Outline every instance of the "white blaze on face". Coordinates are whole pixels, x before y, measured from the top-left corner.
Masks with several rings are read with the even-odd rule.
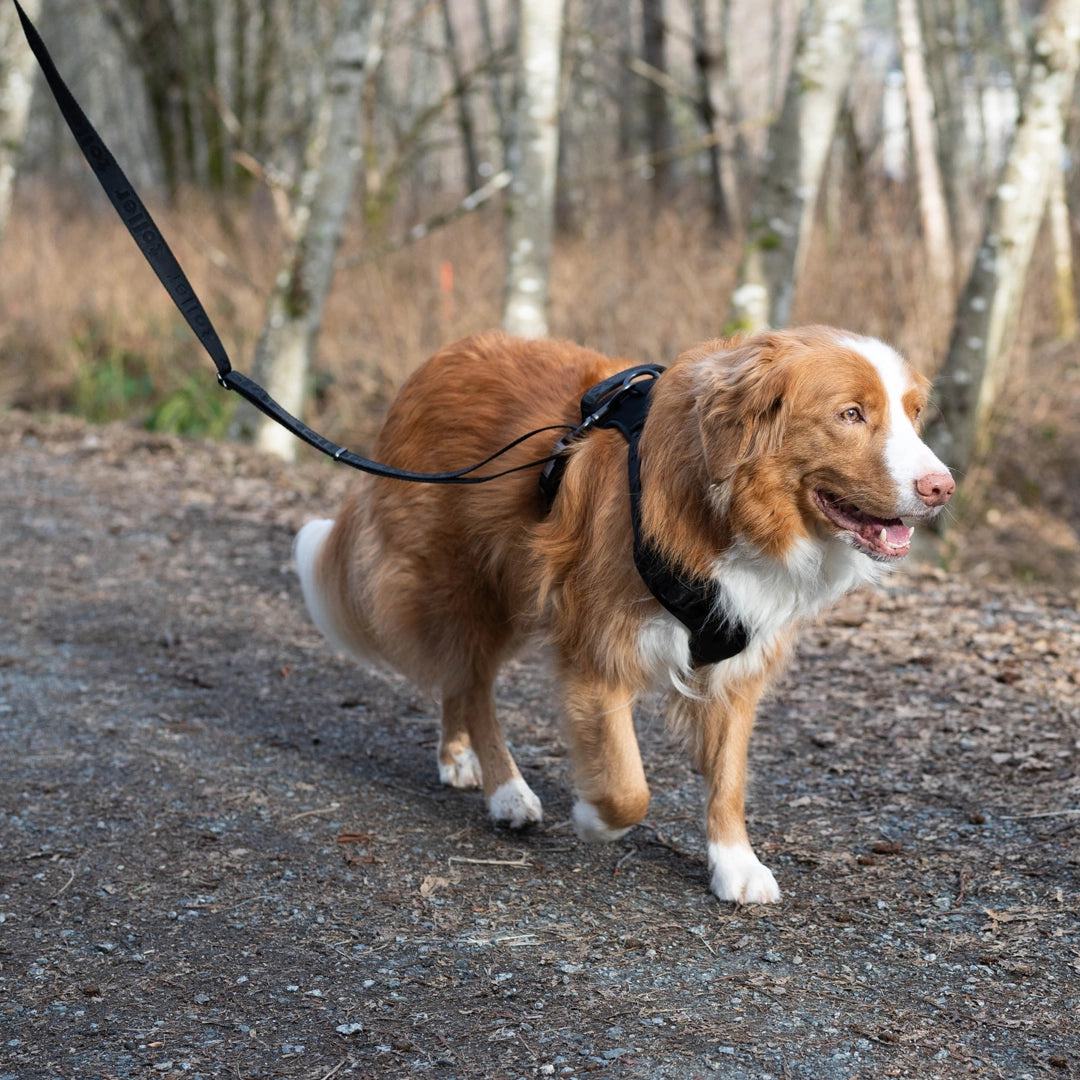
[[[909,368],[901,356],[883,342],[870,338],[848,338],[841,343],[864,356],[875,368],[885,388],[888,404],[888,432],[885,449],[885,464],[898,490],[897,516],[923,513],[926,508],[916,493],[915,484],[920,478],[934,473],[943,474],[949,472],[946,467],[920,438],[903,405],[904,395],[913,387]]]

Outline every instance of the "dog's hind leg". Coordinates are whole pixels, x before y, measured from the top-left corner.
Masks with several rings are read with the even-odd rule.
[[[573,811],[573,820],[578,835],[587,840],[617,840],[645,816],[650,797],[632,719],[633,695],[621,688],[611,689],[586,678],[564,677],[566,729],[572,752],[578,798]]]
[[[482,771],[480,762],[473,748],[468,728],[466,708],[449,706],[448,701],[443,701],[442,730],[438,750],[439,772],[440,780],[446,785],[463,789],[482,787]]]
[[[443,781],[459,787],[482,785],[491,817],[516,829],[543,820],[541,803],[522,777],[506,745],[501,726],[496,715],[491,678],[477,674],[469,683],[444,690],[442,728],[439,753],[440,775]]]

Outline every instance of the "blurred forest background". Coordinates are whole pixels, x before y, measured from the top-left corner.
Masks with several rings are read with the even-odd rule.
[[[307,420],[317,429],[358,450],[368,445],[389,399],[411,370],[444,342],[499,324],[567,337],[636,362],[668,362],[696,340],[756,326],[825,322],[888,339],[936,379],[941,418],[930,434],[963,482],[946,558],[969,571],[1080,583],[1080,374],[1073,261],[1080,203],[1080,163],[1075,161],[1080,0],[292,0],[34,0],[27,4],[67,81],[156,215],[240,370],[266,373],[291,346],[280,335],[296,322]],[[35,69],[8,0],[0,6],[0,408],[72,412],[94,421],[129,420],[159,431],[217,438],[237,429],[236,398],[219,390],[210,365],[98,190]],[[514,302],[536,301],[523,325]]]

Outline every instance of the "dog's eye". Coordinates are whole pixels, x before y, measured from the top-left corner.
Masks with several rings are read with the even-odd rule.
[[[843,410],[840,415],[840,418],[847,423],[860,423],[864,421],[864,417],[861,410],[858,407],[852,406]]]

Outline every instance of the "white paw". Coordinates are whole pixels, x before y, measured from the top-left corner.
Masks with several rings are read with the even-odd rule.
[[[506,782],[494,792],[489,801],[489,813],[494,821],[507,824],[512,828],[521,828],[529,824],[542,821],[543,816],[541,802],[521,777]]]
[[[610,842],[620,838],[626,834],[631,826],[620,828],[611,828],[604,823],[594,805],[584,799],[579,797],[574,806],[572,817],[575,830],[580,838],[587,841],[597,841]]]
[[[452,763],[448,764],[439,761],[439,776],[442,783],[449,786],[461,789],[469,789],[482,787],[482,771],[478,758],[470,746],[452,754]]]
[[[708,857],[711,879],[711,890],[719,899],[742,904],[754,904],[775,903],[780,900],[780,891],[772,872],[760,862],[749,846],[710,843],[708,847]]]

